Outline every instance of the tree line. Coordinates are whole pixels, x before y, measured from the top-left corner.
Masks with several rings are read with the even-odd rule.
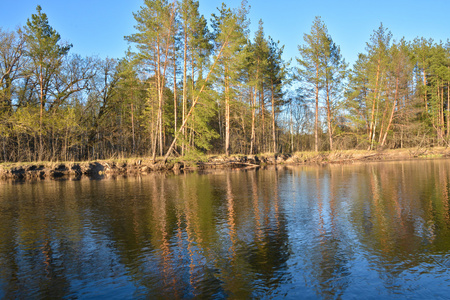
[[[70,53],[71,45],[63,42],[39,5],[24,27],[12,31],[0,30],[0,161],[79,160],[137,156],[163,157],[208,154],[251,154],[270,152],[318,151],[344,149],[369,149],[448,145],[450,132],[450,44],[421,38],[411,41],[393,40],[391,32],[381,24],[373,33],[354,65],[349,67],[320,17],[316,17],[309,32],[304,34],[295,63],[283,59],[283,45],[265,34],[263,21],[259,21],[258,29],[251,38],[248,15],[249,7],[245,0],[239,8],[229,8],[224,3],[208,21],[199,11],[199,2],[194,0],[145,0],[140,10],[134,13],[136,33],[125,37],[131,46],[121,59],[86,57]]]

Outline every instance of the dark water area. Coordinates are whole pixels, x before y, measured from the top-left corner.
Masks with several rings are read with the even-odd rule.
[[[275,298],[300,299],[450,299],[450,219],[449,208],[450,160],[377,163],[349,165],[282,167],[263,170],[237,171],[221,171],[216,173],[175,175],[153,174],[141,177],[74,181],[0,182],[0,299],[42,299],[46,298],[85,299],[154,299],[198,298],[269,299]]]

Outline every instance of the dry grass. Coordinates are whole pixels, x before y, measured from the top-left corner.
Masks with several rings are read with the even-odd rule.
[[[375,150],[346,150],[324,151],[319,152],[309,151],[296,152],[291,156],[299,162],[336,162],[350,160],[362,160],[376,157],[377,160],[388,160],[418,158],[441,158],[450,156],[450,148],[442,147],[436,147],[432,148],[419,148],[397,149],[388,149],[379,151]],[[76,164],[81,165],[88,164],[96,162],[120,165],[124,164],[129,165],[150,165],[154,163],[151,157],[131,157],[127,158],[123,157],[100,160],[83,161],[79,162],[73,161],[48,161],[5,163],[0,163],[0,170],[6,171],[15,168],[25,167],[33,165],[42,166],[49,169],[53,169],[62,164],[70,167]],[[210,161],[215,158],[221,158],[225,160],[238,157],[244,157],[244,154],[234,154],[229,157],[222,154],[216,155],[195,155],[180,157],[174,157],[170,158],[169,163],[183,162],[188,164],[194,164],[200,162]],[[265,158],[274,157],[275,153],[270,152],[256,154],[260,157]],[[157,157],[155,162],[161,162],[164,157]]]
[[[375,150],[340,150],[316,152],[311,151],[298,152],[294,153],[294,157],[298,158],[298,160],[308,162],[336,162],[350,160],[390,160],[409,159],[414,158],[418,159],[423,158],[442,158],[450,155],[450,149],[443,147],[437,147],[433,148],[417,148],[397,149]]]

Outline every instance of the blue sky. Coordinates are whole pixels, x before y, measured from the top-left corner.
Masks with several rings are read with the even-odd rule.
[[[252,34],[257,27],[259,19],[263,20],[266,34],[285,45],[285,59],[297,57],[297,46],[303,42],[303,34],[309,31],[315,16],[321,16],[335,42],[340,45],[343,56],[348,62],[353,63],[360,52],[364,52],[365,45],[374,29],[378,28],[381,22],[392,31],[395,39],[405,38],[409,41],[418,36],[446,41],[450,36],[450,19],[448,15],[450,8],[450,0],[429,0],[425,1],[409,0],[379,0],[375,1],[365,0],[324,0],[320,1],[288,0],[249,0]],[[133,33],[134,20],[132,13],[138,11],[144,0],[79,0],[75,1],[49,0],[0,0],[0,26],[4,29],[13,29],[19,25],[24,25],[39,3],[42,7],[44,12],[48,15],[50,24],[61,34],[62,39],[73,44],[72,52],[87,56],[96,55],[103,57],[122,57],[128,45],[122,37]],[[223,1],[216,0],[200,0],[200,10],[209,20],[210,16]],[[241,0],[224,1],[229,7],[238,7]]]

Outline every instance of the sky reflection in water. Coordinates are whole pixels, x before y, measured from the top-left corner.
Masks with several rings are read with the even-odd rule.
[[[380,163],[349,165],[282,167],[256,171],[225,171],[209,174],[162,175],[154,174],[138,178],[22,183],[0,182],[0,298],[212,298],[276,298],[280,297],[309,299],[402,298],[446,298],[450,292],[450,238],[449,193],[450,162],[446,160]]]

